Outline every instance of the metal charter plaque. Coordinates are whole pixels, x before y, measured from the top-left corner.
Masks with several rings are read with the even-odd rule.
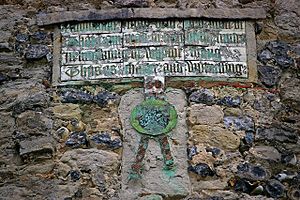
[[[237,79],[241,81],[252,81],[252,71],[257,69],[253,58],[255,55],[252,43],[256,43],[252,24],[248,22],[240,20],[231,21],[217,20],[189,19],[169,19],[167,20],[139,20],[117,21],[101,21],[74,23],[67,23],[63,24],[57,29],[55,39],[53,81],[58,85],[86,81],[96,81],[100,79],[132,78],[137,77],[153,76],[194,77],[210,77],[216,80],[221,79]]]

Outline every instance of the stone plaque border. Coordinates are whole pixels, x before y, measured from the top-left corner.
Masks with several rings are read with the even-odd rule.
[[[72,11],[68,11],[49,13],[41,13],[37,14],[37,25],[42,26],[56,24],[73,21],[74,22],[110,20],[140,19],[156,19],[185,18],[183,19],[192,18],[220,19],[228,19],[235,20],[233,19],[248,20],[262,19],[266,18],[266,11],[262,8],[237,8],[233,9],[225,8],[220,9],[220,8],[209,9],[197,8],[184,9],[170,8],[124,8],[122,9],[112,9],[94,10]]]
[[[194,19],[207,18],[213,20],[245,20],[247,64],[248,68],[248,78],[236,78],[220,77],[216,78],[212,77],[173,77],[173,81],[177,80],[181,81],[188,80],[200,81],[199,80],[215,81],[238,82],[248,82],[253,83],[257,82],[257,66],[256,62],[257,58],[256,51],[256,42],[254,24],[254,19],[261,19],[266,17],[266,12],[262,9],[209,9],[205,10],[201,9],[186,9],[184,10],[172,8],[167,9],[155,8],[137,8],[133,9],[121,9],[103,10],[95,11],[63,12],[44,14],[37,14],[37,22],[40,26],[70,22],[99,21],[105,21],[133,19],[158,19]],[[54,35],[53,63],[52,72],[52,86],[77,85],[97,84],[101,82],[111,82],[120,83],[140,80],[142,82],[143,78],[123,78],[118,80],[116,79],[105,79],[82,81],[72,81],[60,82],[60,63],[61,37],[60,31],[58,26],[55,26]]]

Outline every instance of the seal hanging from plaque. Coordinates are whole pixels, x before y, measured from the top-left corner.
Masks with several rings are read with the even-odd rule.
[[[175,168],[174,164],[174,160],[171,151],[171,147],[168,140],[168,135],[172,129],[176,126],[178,117],[176,112],[175,107],[168,102],[164,100],[164,77],[154,76],[156,77],[145,77],[145,100],[134,108],[131,113],[130,121],[132,126],[141,136],[139,144],[134,163],[131,166],[131,170],[129,179],[137,179],[141,177],[143,169],[143,160],[145,156],[148,145],[150,139],[154,139],[160,146],[164,161],[164,169],[169,171]]]

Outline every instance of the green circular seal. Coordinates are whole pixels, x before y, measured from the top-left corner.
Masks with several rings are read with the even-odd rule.
[[[173,129],[176,125],[177,121],[177,113],[174,107],[169,103],[165,101],[152,98],[154,99],[148,99],[144,101],[140,104],[135,107],[131,113],[131,125],[140,133],[152,136],[155,136],[167,133]]]

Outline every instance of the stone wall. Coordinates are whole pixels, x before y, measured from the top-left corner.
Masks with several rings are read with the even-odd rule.
[[[184,198],[191,200],[202,199],[218,200],[225,199],[300,199],[299,179],[300,145],[299,135],[300,123],[300,2],[296,0],[232,0],[117,0],[107,1],[83,0],[79,1],[35,0],[5,0],[0,2],[0,154],[0,199],[120,199],[119,194],[121,186],[121,166],[123,139],[123,133],[118,111],[118,107],[121,97],[130,89],[143,86],[139,83],[123,84],[103,83],[99,85],[68,87],[51,87],[51,80],[53,26],[37,27],[36,14],[46,12],[117,8],[125,7],[202,8],[246,8],[261,7],[267,11],[267,18],[256,22],[256,28],[259,83],[210,82],[200,81],[172,84],[172,86],[185,91],[188,104],[186,108],[188,128],[187,154],[189,165],[188,169],[192,187],[190,195]],[[154,176],[150,181],[155,182]]]

